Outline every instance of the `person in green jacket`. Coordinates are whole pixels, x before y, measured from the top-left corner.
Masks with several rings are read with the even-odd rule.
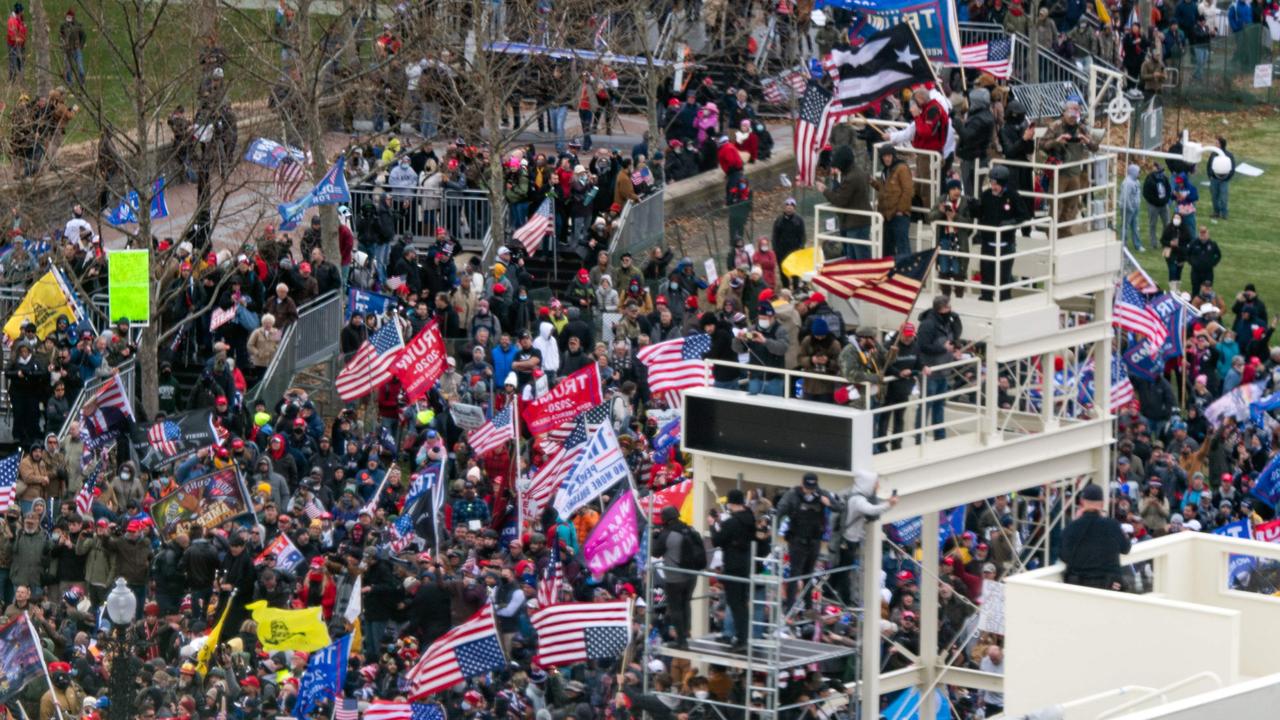
[[[85,577],[91,601],[95,607],[100,606],[108,594],[111,582],[116,575],[114,569],[114,559],[107,542],[110,538],[110,523],[104,519],[97,520],[92,536],[82,535],[77,542],[76,553],[82,556],[86,556]]]

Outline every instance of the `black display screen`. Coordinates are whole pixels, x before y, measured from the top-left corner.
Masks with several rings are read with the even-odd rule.
[[[686,447],[691,450],[752,459],[848,472],[852,472],[852,419],[740,402],[687,395],[683,429]]]

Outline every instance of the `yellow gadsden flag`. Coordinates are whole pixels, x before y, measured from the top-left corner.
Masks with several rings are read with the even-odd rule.
[[[50,270],[30,287],[17,309],[4,325],[4,331],[9,340],[15,340],[20,336],[22,324],[29,321],[36,325],[37,338],[43,339],[55,330],[58,318],[65,316],[73,325],[76,319],[74,310],[54,271]]]
[[[328,646],[331,642],[327,628],[323,622],[321,608],[314,607],[297,610],[284,610],[268,607],[266,601],[257,601],[244,607],[252,612],[253,619],[257,624],[258,638],[268,653],[285,650],[312,652]]]
[[[198,651],[196,669],[200,676],[204,677],[208,672],[216,648],[220,641],[221,633],[235,595],[235,591],[233,591],[221,609],[221,613],[217,622],[207,635],[206,644]]]

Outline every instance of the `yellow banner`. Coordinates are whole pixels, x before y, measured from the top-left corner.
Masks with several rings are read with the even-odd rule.
[[[268,653],[284,650],[311,652],[322,649],[331,643],[328,630],[323,621],[321,608],[313,607],[297,610],[285,610],[268,607],[266,601],[259,600],[244,607],[251,611],[257,626],[258,638]]]
[[[206,675],[215,650],[220,641],[220,636],[230,608],[235,596],[235,592],[232,592],[221,609],[220,617],[217,623],[208,634],[206,644],[198,651],[196,667],[198,673],[202,678]]]
[[[17,309],[4,325],[4,332],[10,340],[16,340],[20,336],[22,325],[29,320],[36,325],[37,338],[43,339],[56,329],[57,318],[65,316],[71,323],[75,324],[75,314],[66,295],[60,286],[52,269],[31,286]]]

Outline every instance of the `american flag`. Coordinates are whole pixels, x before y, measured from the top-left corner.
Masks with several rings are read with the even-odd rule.
[[[99,438],[116,429],[123,424],[126,419],[131,420],[135,418],[127,391],[118,373],[114,374],[101,385],[92,402],[95,410],[87,416],[87,424],[91,438]]]
[[[179,449],[176,444],[182,437],[182,431],[177,422],[165,420],[153,424],[148,432],[148,440],[150,445],[166,457],[171,457],[177,454]]]
[[[514,401],[508,405],[482,426],[468,433],[467,442],[471,446],[476,457],[481,457],[499,448],[508,440],[514,440],[516,436],[517,426],[514,420]]]
[[[560,595],[560,589],[564,579],[563,568],[560,561],[560,540],[557,536],[551,543],[550,555],[548,563],[539,576],[537,583],[537,602],[539,608],[546,608],[555,605]]]
[[[962,46],[960,54],[960,65],[967,69],[974,69],[986,72],[997,78],[1006,79],[1011,78],[1013,59],[1013,42],[1011,37],[1006,36],[969,45]]]
[[[592,433],[611,418],[608,404],[602,403],[587,410],[556,428],[548,432],[541,440],[541,447],[548,452],[554,452],[564,443],[577,425],[579,419],[585,419],[587,434]]]
[[[1113,353],[1111,359],[1111,384],[1110,405],[1113,411],[1133,401],[1135,395],[1135,391],[1118,353]],[[1095,377],[1094,373],[1095,364],[1092,358],[1082,368],[1080,387],[1078,394],[1078,401],[1083,405],[1092,405],[1094,398]]]
[[[526,254],[532,256],[540,247],[545,236],[554,231],[554,213],[552,201],[550,197],[544,199],[538,208],[521,227],[514,231],[513,239],[517,241],[524,247]]]
[[[707,372],[702,359],[710,351],[711,337],[702,332],[685,337],[666,341],[647,346],[638,352],[637,357],[648,369],[648,380],[651,393],[656,396],[666,396],[668,403],[674,406],[683,391],[688,388],[705,386],[707,382]]]
[[[923,286],[923,281],[933,263],[936,248],[895,259],[890,257],[865,260],[843,260],[826,263],[812,282],[816,286],[842,298],[863,300],[902,314],[909,314]]]
[[[364,716],[365,720],[445,720],[445,715],[442,708],[438,704],[430,703],[404,703],[381,700],[377,700],[365,710]]]
[[[494,607],[488,603],[468,620],[437,639],[427,650],[421,659],[409,672],[406,677],[411,688],[410,699],[415,700],[446,690],[468,678],[488,672],[503,669],[507,662],[500,644],[495,623]]]
[[[524,519],[536,519],[554,496],[565,474],[569,472],[585,448],[594,430],[589,427],[589,415],[599,408],[606,408],[606,418],[608,405],[602,404],[579,415],[574,422],[572,430],[562,443],[559,450],[552,453],[543,466],[539,468],[530,481],[528,487],[520,491],[521,514]]]
[[[91,516],[94,492],[103,467],[106,463],[109,450],[102,450],[93,463],[92,469],[86,473],[82,486],[75,498],[75,505],[77,513],[83,516]]]
[[[1121,281],[1114,303],[1113,324],[1149,338],[1156,347],[1162,346],[1168,335],[1166,324],[1155,311],[1151,309],[1142,293],[1125,277]]]
[[[413,517],[407,508],[392,525],[390,531],[392,539],[388,545],[392,552],[397,553],[403,552],[417,538],[413,528]]]
[[[16,496],[15,486],[18,474],[18,467],[21,457],[21,453],[16,453],[0,461],[0,513],[6,512],[13,503]]]
[[[334,709],[333,720],[359,720],[359,700],[351,698],[341,698],[335,705]]]
[[[816,82],[810,81],[802,95],[794,136],[794,148],[797,164],[796,178],[798,183],[804,185],[813,183],[816,178],[819,154],[828,140],[832,126],[842,118],[854,114],[859,108],[846,108],[833,103],[831,93]]]
[[[274,173],[275,194],[284,202],[290,202],[305,178],[305,168],[303,164],[287,153],[277,166]]]
[[[234,319],[236,311],[235,305],[226,309],[214,308],[210,315],[210,321],[209,330],[213,332]]]
[[[532,614],[530,619],[538,636],[538,652],[533,661],[543,667],[553,667],[594,660],[611,660],[621,657],[630,641],[631,617],[631,601],[623,600],[598,603],[565,603],[542,608]]]
[[[380,386],[391,377],[391,367],[405,346],[397,323],[393,317],[364,342],[338,375],[335,382],[339,395],[344,402],[349,402],[364,396]]]

